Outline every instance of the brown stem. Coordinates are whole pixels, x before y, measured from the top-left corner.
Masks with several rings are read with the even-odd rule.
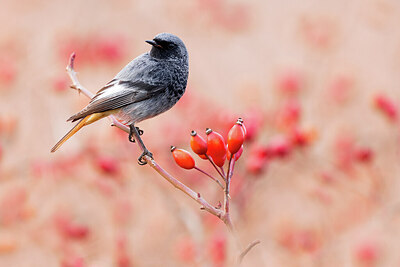
[[[239,255],[239,259],[238,260],[239,264],[241,263],[243,259],[254,246],[256,246],[256,245],[261,243],[260,240],[256,240],[252,242],[251,242],[245,250]]]
[[[184,184],[172,176],[157,164],[156,161],[148,156],[145,156],[145,159],[149,165],[170,183],[176,188],[184,193],[201,205],[203,209],[218,217],[222,219],[223,215],[223,211],[214,207],[210,204],[203,198],[202,198],[200,194],[195,192]]]
[[[222,178],[226,184],[224,192],[224,210],[220,209],[213,206],[208,202],[198,193],[197,193],[165,171],[162,167],[157,164],[155,160],[145,154],[144,158],[150,167],[151,167],[157,172],[166,180],[176,188],[201,205],[201,208],[221,219],[225,224],[236,240],[236,236],[234,233],[234,229],[229,212],[229,203],[230,199],[229,194],[229,188],[235,160],[230,159],[227,176],[223,174],[208,155],[206,155],[208,159]],[[66,69],[69,76],[72,82],[71,88],[75,89],[79,92],[90,98],[93,98],[94,94],[89,91],[81,85],[77,77],[74,67],[75,53],[73,53],[70,58],[69,64]],[[119,122],[113,115],[109,116],[112,123],[112,125],[128,133],[130,132],[129,127]],[[249,250],[258,243],[249,246],[241,255],[240,260],[247,254]],[[213,178],[213,180],[217,181],[223,189],[224,187],[217,179]],[[143,152],[145,148],[139,144],[140,148]],[[212,177],[211,176],[205,173],[207,176]],[[195,168],[200,171],[202,170]]]
[[[226,183],[226,179],[225,175],[222,174],[218,167],[209,156],[210,155],[205,154],[205,155],[209,161],[218,173],[223,179]]]
[[[200,194],[195,192],[184,184],[172,176],[157,164],[155,160],[146,155],[144,158],[150,166],[160,174],[164,178],[175,187],[187,195],[201,205],[203,209],[207,211],[216,216],[225,222],[226,219],[222,219],[224,216],[224,211],[220,209],[215,208],[204,199]],[[75,89],[89,98],[93,98],[94,94],[81,85],[77,77],[74,67],[75,53],[73,53],[70,58],[69,63],[66,69],[69,76],[72,82],[71,88]],[[113,116],[109,116],[112,122],[112,125],[117,127],[122,130],[128,133],[130,132],[129,128],[118,121]],[[144,151],[144,147],[139,145],[141,150]]]
[[[221,182],[203,170],[195,166],[194,169],[195,169],[204,174],[210,178],[214,181],[223,189],[224,189],[224,186],[220,183]]]
[[[72,81],[72,85],[70,87],[85,95],[86,96],[91,99],[93,98],[94,94],[81,85],[77,77],[76,72],[74,69],[75,53],[72,53],[70,57],[68,66],[66,68],[67,73]],[[129,127],[121,123],[112,115],[111,114],[108,118],[110,119],[112,123],[111,125],[116,127],[128,133],[130,132]]]

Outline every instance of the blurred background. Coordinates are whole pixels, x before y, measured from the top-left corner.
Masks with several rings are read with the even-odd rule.
[[[53,155],[49,149],[73,126],[65,120],[88,103],[86,97],[69,88],[70,82],[65,71],[70,53],[76,52],[76,69],[80,83],[95,93],[132,59],[151,48],[145,42],[161,32],[174,33],[184,40],[190,55],[190,73],[187,91],[179,103],[171,110],[155,118],[138,124],[144,131],[144,142],[165,169],[217,206],[223,195],[216,185],[197,172],[180,169],[170,155],[169,146],[173,145],[189,150],[190,130],[195,129],[202,137],[207,126],[225,135],[238,117],[244,118],[248,133],[242,157],[237,162],[232,183],[232,217],[242,244],[257,240],[262,241],[244,259],[243,266],[400,266],[400,170],[399,161],[400,135],[398,110],[400,99],[400,2],[395,0],[304,1],[220,0],[164,1],[92,0],[84,1],[2,0],[0,11],[0,190],[0,266],[124,267],[139,266],[231,266],[238,253],[223,223],[200,209],[197,204],[175,189],[151,169],[137,165],[138,147],[128,142],[127,134],[115,128],[105,119],[83,129]],[[210,165],[196,156],[197,166],[212,173]]]

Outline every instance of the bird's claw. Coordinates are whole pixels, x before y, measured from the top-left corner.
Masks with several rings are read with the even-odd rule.
[[[144,166],[142,165],[146,165],[147,163],[147,159],[146,161],[145,156],[149,156],[152,160],[153,159],[153,155],[150,151],[146,150],[140,155],[140,157],[138,159],[138,164]]]
[[[138,127],[135,127],[139,134],[139,136],[143,135],[144,133],[145,132]]]
[[[133,133],[129,133],[129,138],[128,136],[129,141],[135,143],[135,139],[133,135]]]

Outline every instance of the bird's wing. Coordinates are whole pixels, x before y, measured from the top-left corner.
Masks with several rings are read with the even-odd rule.
[[[72,116],[67,121],[75,121],[88,115],[120,108],[125,106],[131,104],[145,100],[154,96],[165,90],[168,85],[166,82],[155,82],[151,83],[141,80],[131,81],[127,81],[114,79],[101,89],[97,93],[83,110]]]

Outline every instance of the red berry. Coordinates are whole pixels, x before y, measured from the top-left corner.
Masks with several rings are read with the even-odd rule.
[[[207,156],[204,154],[202,155],[198,155],[200,158],[204,160],[208,160]]]
[[[68,81],[67,76],[66,78],[64,74],[63,76],[59,76],[54,78],[53,81],[53,87],[54,91],[59,92],[67,91],[65,90],[68,89]]]
[[[238,152],[234,154],[235,161],[237,161],[240,157],[242,155],[243,149],[243,145],[242,145]],[[227,156],[227,158],[229,161],[232,155],[228,149]]]
[[[73,222],[71,218],[68,216],[64,214],[60,214],[55,217],[55,224],[60,234],[68,238],[77,240],[81,240],[85,239],[89,236],[90,232],[90,230],[88,226],[79,224],[75,222]]]
[[[227,140],[228,145],[228,149],[231,154],[233,154],[237,153],[240,149],[244,141],[245,135],[244,136],[244,131],[242,127],[242,124],[238,121],[230,130],[228,134],[228,142]]]
[[[224,155],[217,157],[212,158],[214,163],[218,166],[221,167],[223,166],[227,157],[225,153]]]
[[[15,64],[13,61],[9,60],[1,60],[0,58],[0,84],[9,85],[15,80],[16,76],[16,69]]]
[[[372,161],[373,157],[373,151],[371,149],[367,148],[360,148],[355,151],[354,152],[355,155],[354,155],[357,160],[364,163],[368,163]]]
[[[242,127],[242,129],[244,133],[245,139],[247,134],[247,129],[242,118],[238,118],[237,122],[240,122]]]
[[[108,174],[113,175],[117,174],[119,172],[119,168],[118,161],[115,159],[110,157],[102,156],[104,157],[99,157],[96,162],[98,166],[103,172]]]
[[[264,170],[268,162],[265,157],[255,156],[253,155],[248,159],[246,168],[249,173],[257,175],[262,173]]]
[[[226,150],[225,141],[224,139],[219,133],[215,132],[208,128],[206,131],[207,137],[207,147],[208,147],[207,151],[207,155],[210,155],[213,159],[216,158],[222,158],[225,154],[226,156]]]
[[[292,150],[292,146],[288,139],[283,137],[276,137],[276,138],[271,140],[269,146],[269,148],[271,152],[271,156],[282,158],[290,154],[291,150]]]
[[[63,259],[61,263],[61,267],[84,267],[86,266],[84,262],[83,258],[78,257],[74,257],[70,256],[70,257]]]
[[[210,247],[209,248],[212,261],[216,264],[222,264],[226,259],[226,238],[223,236],[215,236],[211,241]]]
[[[191,134],[191,136],[190,145],[193,152],[199,155],[205,155],[207,152],[207,143],[205,139],[196,133],[196,131],[192,131]]]
[[[365,241],[361,243],[355,248],[355,256],[358,261],[364,263],[375,263],[378,258],[379,250],[378,246],[375,242],[369,241]]]
[[[376,97],[375,95],[374,103],[376,107],[388,117],[388,119],[393,120],[391,121],[396,121],[398,116],[398,110],[396,106],[391,99],[384,95],[377,95]]]
[[[189,152],[185,150],[181,149],[177,149],[173,146],[171,146],[171,151],[174,159],[177,164],[182,168],[187,169],[191,169],[195,167],[195,162],[193,158]]]
[[[279,90],[283,93],[290,94],[297,94],[300,90],[302,86],[303,82],[303,80],[300,73],[296,71],[291,70],[287,70],[286,72],[281,74],[278,78],[278,86]]]

